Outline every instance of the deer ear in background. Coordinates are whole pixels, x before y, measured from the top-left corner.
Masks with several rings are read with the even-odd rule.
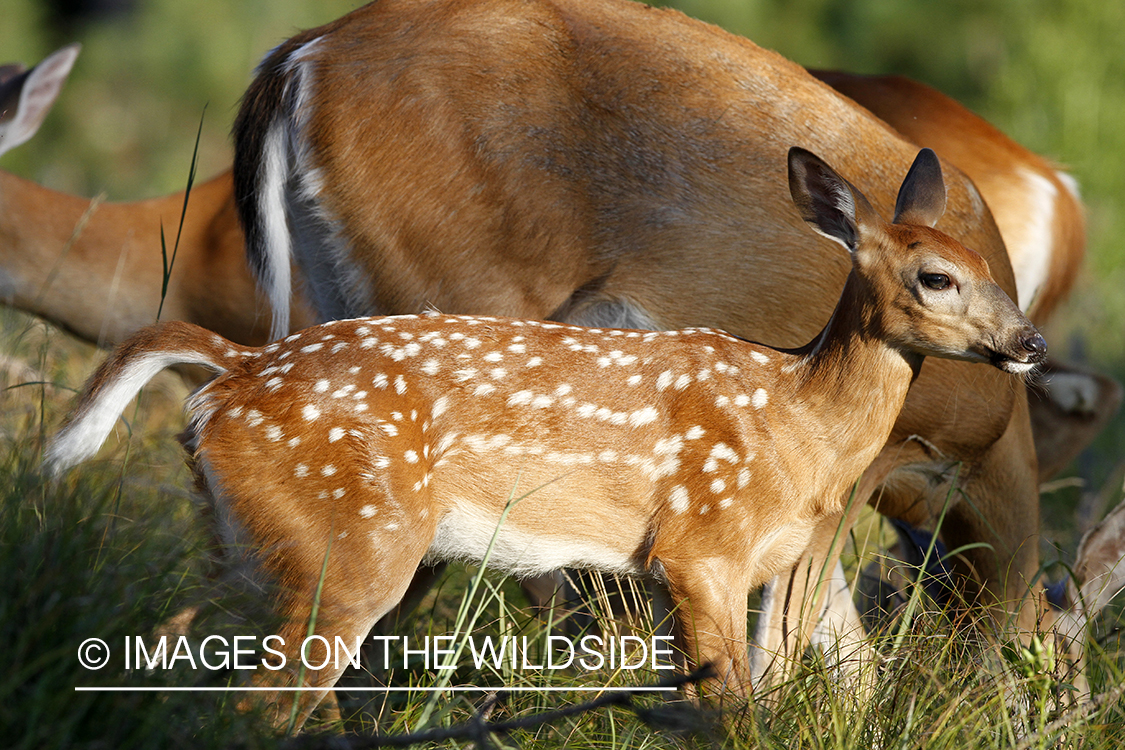
[[[4,66],[8,76],[4,81],[4,74],[0,73],[0,154],[12,149],[30,139],[39,128],[59,93],[80,51],[80,44],[72,44],[57,51],[27,72],[15,73],[15,66]]]

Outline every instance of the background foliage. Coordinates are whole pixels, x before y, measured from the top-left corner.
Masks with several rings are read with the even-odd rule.
[[[941,3],[910,3],[899,0],[680,0],[671,4],[774,49],[804,65],[871,73],[898,72],[931,84],[964,102],[1024,145],[1067,166],[1080,183],[1089,209],[1090,243],[1086,270],[1075,295],[1046,333],[1054,351],[1125,379],[1125,223],[1119,203],[1125,192],[1125,62],[1125,3],[1102,0],[948,0]],[[40,134],[4,158],[3,168],[56,189],[124,201],[158,195],[183,188],[201,116],[200,177],[207,178],[230,164],[229,127],[241,94],[264,53],[297,30],[328,21],[360,4],[351,0],[88,0],[99,12],[63,13],[83,4],[73,0],[0,0],[0,60],[32,64],[60,45],[80,40],[84,46],[76,68]],[[1045,534],[1072,552],[1075,542],[1074,504],[1103,488],[1125,458],[1125,420],[1119,419],[1077,469],[1086,477],[1086,486],[1046,497]],[[90,348],[59,344],[62,334],[20,334],[18,345],[2,342],[3,353],[32,362],[38,375],[74,386],[98,357]],[[23,389],[0,396],[0,440],[38,429],[40,394]],[[174,448],[159,460],[164,493],[185,483]],[[139,432],[158,433],[157,424],[177,411],[177,383],[167,382],[172,397]],[[40,618],[39,605],[5,597],[16,609],[0,607],[0,626],[7,616]],[[0,548],[36,555],[27,545],[38,535],[8,539]],[[53,607],[55,583],[21,590],[42,593],[43,613]],[[52,520],[48,509],[43,528],[73,529],[69,515]],[[22,623],[10,618],[11,634],[23,633]],[[851,743],[867,746],[871,738],[856,734]],[[8,424],[18,410],[23,427]],[[151,534],[137,532],[137,549]],[[19,328],[5,313],[4,328]]]

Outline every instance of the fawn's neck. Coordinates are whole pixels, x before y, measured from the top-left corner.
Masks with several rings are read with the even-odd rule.
[[[802,405],[802,412],[821,425],[820,439],[832,444],[840,461],[855,463],[855,472],[842,471],[857,478],[876,456],[889,437],[913,379],[918,375],[924,356],[888,343],[883,319],[867,284],[853,272],[849,277],[832,317],[822,332],[806,346],[786,352],[793,359],[782,369],[792,378],[787,385],[787,397]]]

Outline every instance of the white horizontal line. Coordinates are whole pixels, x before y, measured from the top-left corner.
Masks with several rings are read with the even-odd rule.
[[[334,689],[346,692],[417,692],[422,693],[445,692],[626,692],[677,691],[678,687],[655,686],[649,687],[483,687],[472,686],[452,687],[338,687]],[[85,687],[79,686],[74,688],[75,692],[242,692],[265,691],[288,692],[319,691],[327,690],[330,688],[302,687],[262,687],[258,686],[236,687],[130,687],[123,686]]]

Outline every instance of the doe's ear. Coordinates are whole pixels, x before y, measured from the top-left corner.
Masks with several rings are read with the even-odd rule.
[[[8,70],[9,78],[0,83],[0,155],[30,139],[41,125],[71,69],[80,49],[80,44],[71,44],[53,53],[26,73],[16,73],[14,67]]]
[[[790,192],[795,205],[804,220],[818,233],[841,244],[852,253],[856,250],[859,238],[857,211],[867,208],[864,197],[820,158],[805,149],[793,146],[788,153],[788,168]]]
[[[910,224],[933,227],[944,213],[946,202],[946,193],[940,163],[934,151],[925,147],[917,155],[901,186],[897,198],[893,222],[897,224]]]

